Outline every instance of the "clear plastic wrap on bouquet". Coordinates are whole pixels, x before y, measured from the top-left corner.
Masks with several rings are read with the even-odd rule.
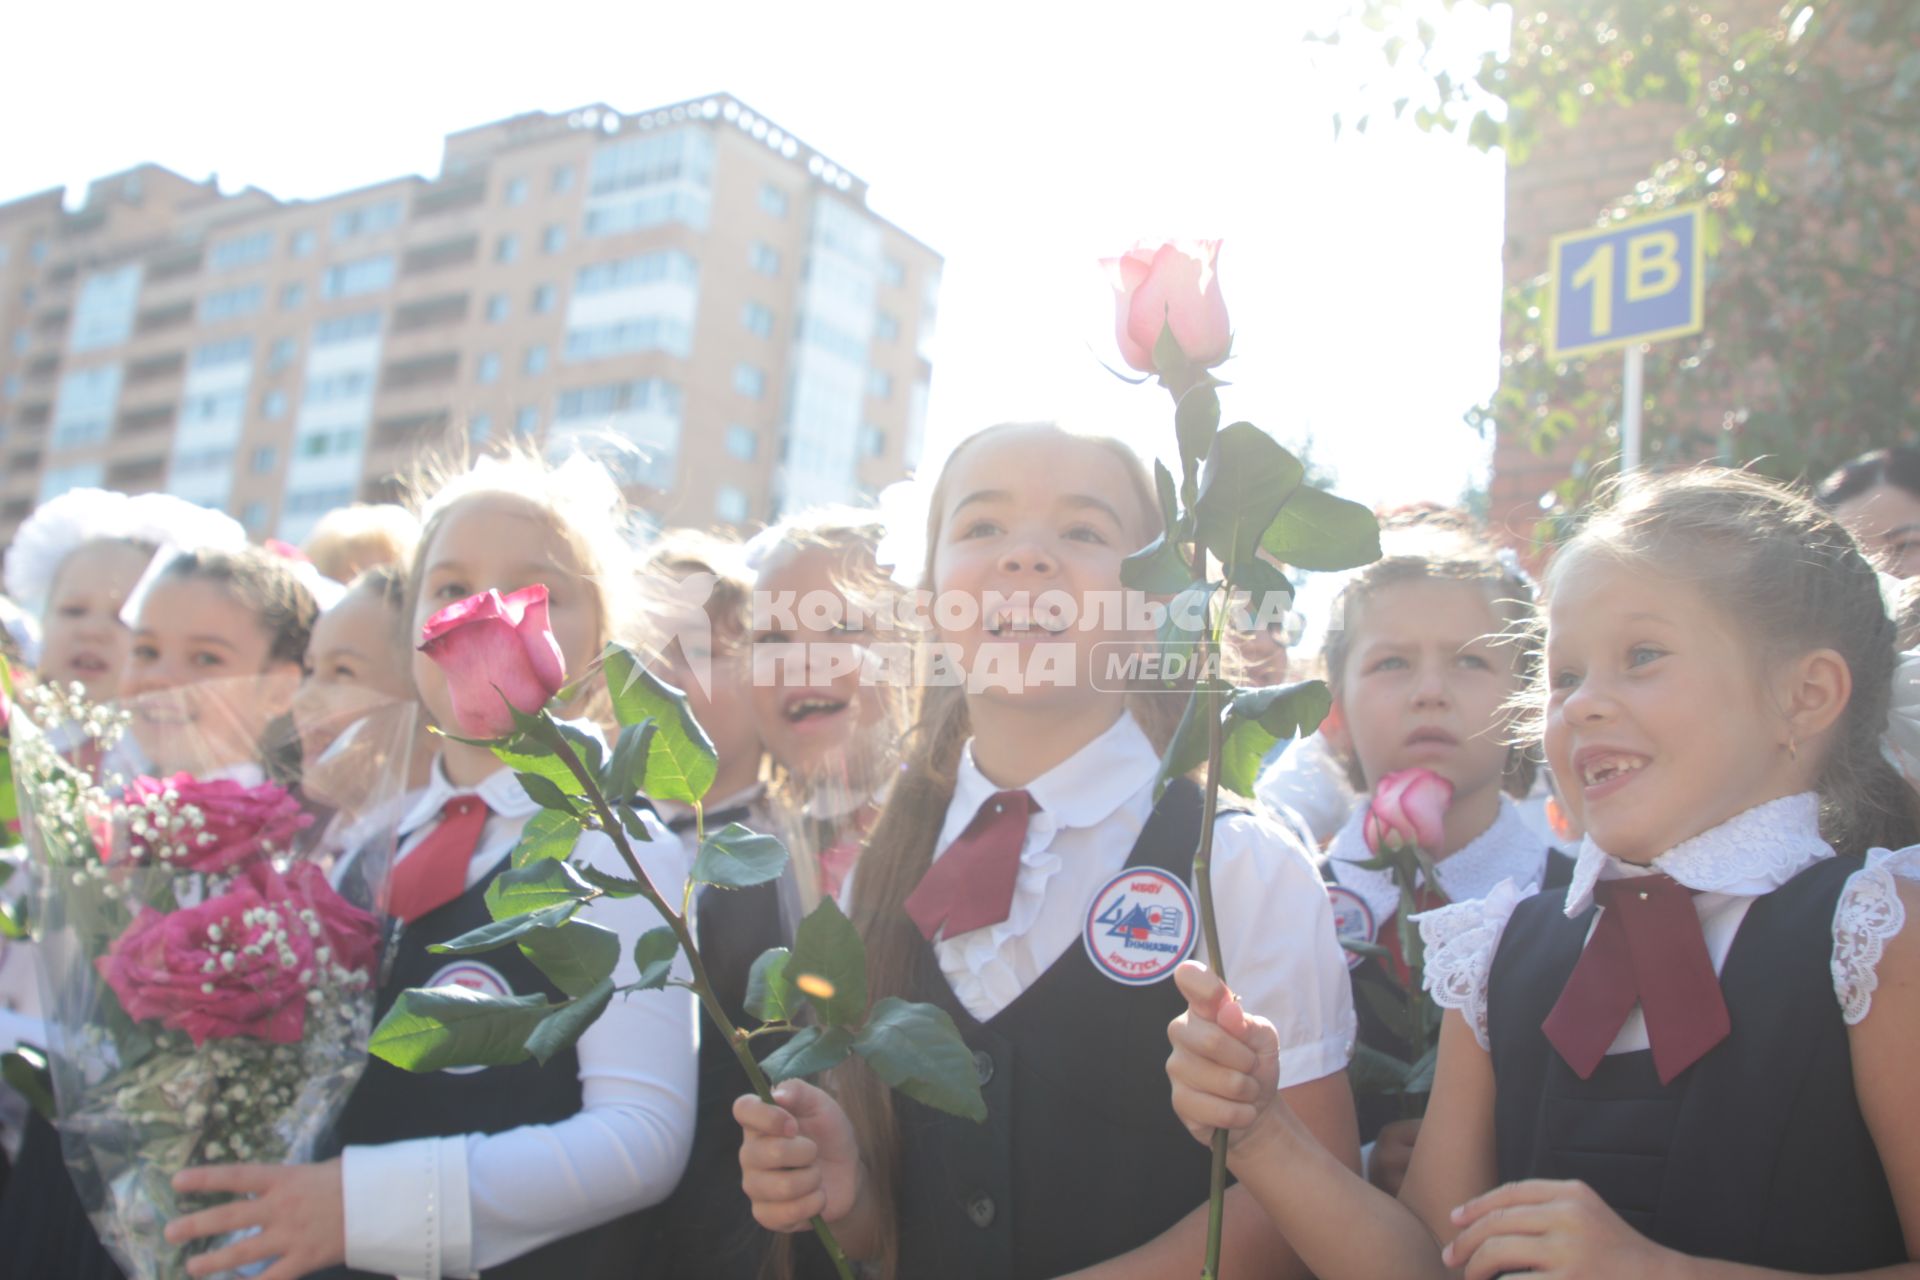
[[[131,1277],[184,1277],[187,1255],[162,1237],[166,1222],[199,1205],[180,1203],[169,1181],[183,1167],[229,1161],[281,1162],[310,1160],[360,1075],[389,937],[380,903],[417,733],[414,704],[367,697],[325,723],[296,723],[258,677],[199,682],[101,707],[82,706],[72,692],[45,688],[27,693],[12,718],[12,762],[34,880],[34,922],[58,1129],[77,1191],[104,1243]]]

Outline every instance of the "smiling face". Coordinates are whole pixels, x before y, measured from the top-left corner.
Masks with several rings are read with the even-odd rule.
[[[1336,676],[1343,748],[1352,751],[1370,785],[1387,774],[1414,767],[1429,768],[1455,784],[1455,806],[1468,804],[1473,796],[1497,796],[1510,750],[1506,704],[1520,690],[1516,646],[1498,639],[1504,623],[1493,608],[1489,588],[1482,583],[1414,578],[1375,587],[1351,614],[1352,635],[1343,668]]]
[[[758,576],[754,591],[761,600],[773,600],[793,592],[792,626],[784,615],[764,617],[753,632],[751,672],[747,673],[750,717],[767,752],[785,769],[804,778],[816,778],[844,754],[859,735],[877,729],[885,717],[884,693],[874,682],[861,676],[868,649],[875,639],[858,610],[848,606],[845,585],[850,558],[862,553],[826,545],[786,550],[766,565]],[[806,608],[808,600],[835,607]]]
[[[1905,579],[1920,577],[1920,498],[1897,485],[1881,484],[1835,506],[1832,513],[1848,530],[1873,561],[1893,576]]]
[[[273,637],[250,610],[216,582],[163,575],[145,592],[121,686],[121,697],[132,713],[131,728],[136,741],[159,771],[195,773],[257,761],[267,724],[287,710],[301,673],[296,662],[271,660]]]
[[[549,623],[570,676],[583,671],[599,654],[605,626],[598,590],[582,574],[574,551],[550,517],[532,504],[510,495],[483,493],[457,502],[442,515],[420,558],[421,576],[408,635],[417,639],[425,622],[437,611],[490,588],[505,594],[537,583],[548,587]],[[420,699],[438,726],[457,726],[445,672],[416,648],[412,657],[412,674]],[[457,759],[482,770],[478,777],[454,777],[462,786],[477,782],[495,767],[490,751],[449,742],[442,747],[450,765]]]
[[[1732,620],[1697,588],[1609,556],[1572,550],[1555,570],[1546,653],[1548,692],[1544,742],[1550,765],[1595,842],[1617,858],[1642,863],[1760,803],[1792,793],[1804,785],[1787,763],[1788,721],[1779,709],[1753,647],[1738,634]]]
[[[1060,679],[1020,682],[1018,688],[984,687],[972,698],[1063,706],[1103,698],[1117,686],[1105,668],[1110,658],[1144,639],[1120,627],[1121,561],[1151,539],[1152,520],[1126,464],[1104,446],[1045,427],[1007,429],[970,445],[952,460],[942,480],[938,531],[933,543],[933,587],[937,603],[949,593],[970,597],[977,607],[950,615],[936,606],[937,639],[953,648],[964,671],[978,673],[995,663],[1020,672],[1036,671],[1040,652],[1065,659]],[[971,625],[948,625],[965,616]]]
[[[400,648],[398,611],[373,590],[359,589],[350,592],[316,621],[307,652],[307,673],[291,706],[304,761],[317,762],[345,728],[378,707],[412,702],[413,696],[407,659]]]
[[[82,545],[67,556],[56,577],[43,617],[41,661],[37,672],[44,681],[81,682],[92,701],[105,701],[117,695],[120,675],[126,663],[130,634],[119,615],[131,591],[148,565],[152,553],[138,545],[120,541],[97,541]]]

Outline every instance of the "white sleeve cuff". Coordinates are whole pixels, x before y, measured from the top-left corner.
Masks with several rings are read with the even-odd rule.
[[[471,1211],[467,1191],[466,1145],[463,1137],[422,1139],[371,1146],[347,1146],[342,1155],[343,1206],[347,1265],[355,1269],[400,1277],[404,1280],[438,1280],[444,1276],[471,1276]]]
[[[1349,1025],[1343,1033],[1314,1042],[1284,1047],[1278,1056],[1278,1084],[1282,1089],[1308,1083],[1345,1070],[1352,1053],[1356,1036],[1355,1026]]]

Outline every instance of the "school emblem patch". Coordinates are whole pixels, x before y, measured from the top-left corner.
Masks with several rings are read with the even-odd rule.
[[[1198,931],[1197,913],[1186,885],[1171,873],[1155,867],[1135,867],[1114,876],[1092,898],[1083,928],[1083,944],[1097,970],[1123,985],[1148,985],[1164,979],[1193,951]]]
[[[440,969],[423,985],[427,987],[458,986],[484,995],[511,996],[516,994],[499,971],[482,962],[463,958]],[[445,1073],[458,1075],[471,1074],[486,1070],[485,1066],[443,1067]]]
[[[1343,941],[1374,942],[1377,928],[1372,910],[1360,896],[1351,890],[1336,884],[1329,884],[1327,889],[1336,927],[1337,937]],[[1367,958],[1361,954],[1344,948],[1348,970],[1356,970]]]

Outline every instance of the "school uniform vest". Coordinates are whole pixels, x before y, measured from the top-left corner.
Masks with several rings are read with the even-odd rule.
[[[947,1010],[973,1053],[988,1112],[983,1124],[947,1115],[896,1093],[902,1162],[899,1191],[902,1280],[1045,1280],[1132,1250],[1163,1233],[1208,1198],[1209,1152],[1188,1134],[1168,1105],[1166,1027],[1186,1006],[1171,977],[1146,986],[1125,986],[1100,974],[1081,945],[1072,945],[1029,989],[985,1024],[973,1018],[955,998],[928,943],[916,966],[923,988],[911,994]],[[1182,778],[1170,786],[1136,841],[1126,867],[1157,866],[1184,882],[1190,879],[1203,805],[1198,788]]]
[[[412,1073],[371,1057],[336,1126],[338,1145],[374,1145],[420,1138],[499,1133],[525,1125],[555,1124],[579,1112],[582,1100],[577,1053],[570,1047],[542,1065],[532,1060],[508,1066]],[[467,957],[431,953],[428,948],[491,922],[483,893],[508,862],[504,857],[489,877],[401,929],[391,969],[377,998],[376,1025],[405,989],[458,982],[466,969],[464,985],[516,995],[539,994],[554,1002],[567,998],[513,945]],[[640,1263],[656,1229],[652,1213],[642,1211],[550,1243],[485,1272],[487,1280],[545,1280],[549,1277],[627,1277],[648,1274]],[[359,1276],[367,1273],[342,1270],[329,1274]]]
[[[1405,1062],[1415,1061],[1426,1051],[1415,1036],[1409,1036],[1405,1018],[1406,1002],[1405,992],[1390,966],[1379,958],[1368,956],[1352,968],[1353,1001],[1357,1019],[1357,1042]],[[1402,1097],[1377,1092],[1356,1095],[1356,1108],[1361,1143],[1373,1142],[1387,1123],[1424,1116],[1428,1095],[1424,1093]],[[1542,887],[1546,890],[1563,890],[1571,880],[1575,861],[1556,849],[1549,848]],[[1331,860],[1322,863],[1323,877],[1330,883],[1337,883]],[[1397,917],[1380,926],[1375,942],[1397,926]]]
[[[1848,1038],[1830,970],[1835,905],[1858,860],[1831,857],[1752,903],[1722,968],[1721,984],[1731,1021],[1731,1035],[1668,1085],[1661,1086],[1649,1050],[1608,1055],[1588,1080],[1578,1079],[1540,1030],[1581,953],[1594,910],[1568,920],[1562,894],[1541,893],[1519,904],[1505,930],[1490,971],[1488,1022],[1497,1093],[1495,1116],[1499,1179],[1578,1179],[1588,1183],[1626,1222],[1658,1243],[1688,1255],[1819,1274],[1865,1270],[1907,1260],[1904,1239],[1885,1175],[1855,1094]]]

